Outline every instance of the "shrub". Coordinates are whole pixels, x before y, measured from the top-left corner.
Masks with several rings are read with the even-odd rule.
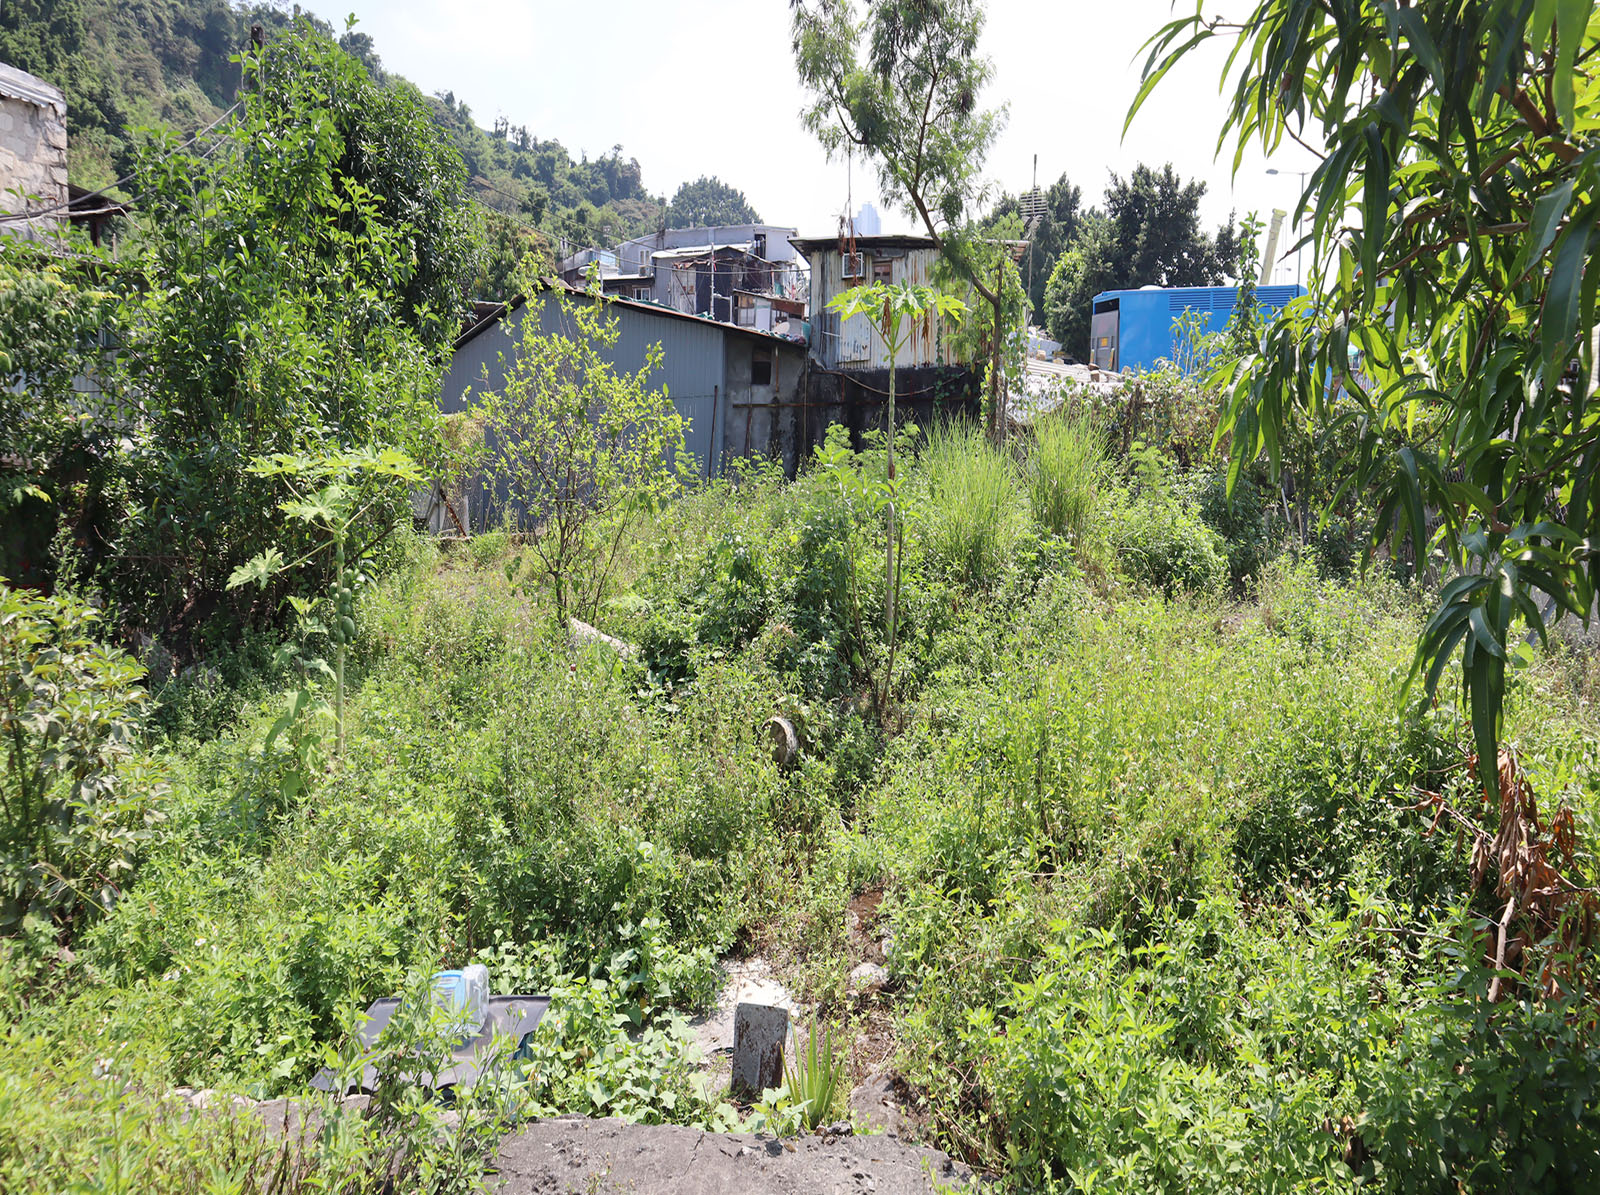
[[[1327,523],[1316,528],[1312,536],[1311,547],[1322,576],[1346,581],[1354,572],[1360,553],[1354,528],[1350,520],[1343,517],[1335,516],[1328,519]]]
[[[475,567],[484,568],[499,561],[506,553],[509,546],[509,535],[503,530],[496,529],[473,536],[469,542],[470,556]]]
[[[1218,593],[1227,579],[1228,567],[1222,544],[1215,532],[1203,522],[1193,504],[1179,496],[1156,489],[1146,489],[1135,497],[1120,491],[1110,502],[1109,521],[1110,538],[1121,566],[1136,580],[1159,589],[1169,597],[1182,593],[1201,595]]]
[[[742,646],[761,628],[770,612],[770,597],[763,552],[759,544],[736,532],[728,532],[713,543],[703,559],[697,583],[697,596],[701,611],[698,634],[701,642],[724,647]]]
[[[1019,480],[1012,461],[993,447],[977,426],[947,423],[932,429],[919,461],[928,486],[922,531],[931,556],[950,574],[972,585],[987,586],[996,582],[1008,564],[1018,530]]]
[[[684,422],[664,389],[650,384],[663,359],[660,343],[649,346],[637,371],[618,370],[607,357],[622,335],[617,317],[609,315],[598,293],[589,300],[559,298],[560,330],[546,332],[538,319],[526,319],[521,340],[499,390],[482,396],[484,416],[491,435],[486,470],[496,484],[505,486],[516,517],[528,532],[529,562],[551,589],[557,622],[564,625],[569,612],[592,622],[607,594],[620,543],[630,523],[675,496],[693,473],[684,441]]]
[[[1279,545],[1273,534],[1268,492],[1246,477],[1240,477],[1231,496],[1227,493],[1227,470],[1220,468],[1197,473],[1191,477],[1187,486],[1201,520],[1219,536],[1226,557],[1229,577],[1236,592],[1260,580],[1266,566],[1276,556]]]
[[[137,683],[144,669],[120,651],[103,647],[91,638],[99,614],[72,597],[41,597],[0,583],[0,727],[5,767],[0,790],[0,932],[15,932],[28,919],[55,923],[64,935],[87,913],[109,907],[129,879],[139,844],[148,834],[149,798],[157,783],[153,773],[134,759],[134,745],[148,701]]]

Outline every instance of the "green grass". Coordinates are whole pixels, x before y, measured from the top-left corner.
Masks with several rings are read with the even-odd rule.
[[[1098,533],[1096,514],[1098,498],[1109,480],[1110,469],[1107,459],[1107,437],[1099,420],[1090,412],[1065,410],[1042,417],[1036,424],[1027,459],[1028,490],[1033,516],[1040,526],[1051,533],[1067,537],[1084,552],[1091,552]]]
[[[926,544],[931,557],[951,575],[968,584],[992,585],[1009,562],[1020,526],[1020,481],[1013,460],[991,446],[978,427],[962,424],[946,424],[933,427],[917,462],[927,488],[923,517]]]

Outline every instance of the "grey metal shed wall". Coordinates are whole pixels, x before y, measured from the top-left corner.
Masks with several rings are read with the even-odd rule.
[[[618,341],[610,356],[619,371],[636,371],[644,364],[650,345],[662,343],[663,364],[651,377],[652,386],[664,386],[678,413],[686,419],[685,442],[702,477],[718,475],[723,467],[728,397],[724,380],[724,340],[729,334],[713,325],[616,305],[609,312],[618,322]],[[529,306],[511,312],[455,350],[442,384],[441,407],[448,414],[466,409],[478,394],[499,388],[515,358]],[[472,522],[479,530],[498,521],[508,496],[480,485],[473,503]],[[543,333],[568,330],[558,297],[547,293],[529,301]]]

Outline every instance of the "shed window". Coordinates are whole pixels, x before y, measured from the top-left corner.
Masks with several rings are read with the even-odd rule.
[[[751,365],[751,385],[770,385],[772,378],[772,359],[770,350],[763,348],[754,348],[752,352]]]
[[[873,280],[888,283],[892,281],[892,271],[893,263],[892,259],[884,257],[874,258],[873,265]]]

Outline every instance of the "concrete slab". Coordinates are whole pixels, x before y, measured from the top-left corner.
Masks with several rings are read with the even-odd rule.
[[[876,1195],[928,1195],[933,1192],[975,1190],[972,1173],[937,1151],[915,1147],[888,1136],[806,1137],[779,1140],[762,1135],[713,1134],[685,1127],[632,1125],[613,1119],[560,1118],[533,1124],[504,1142],[497,1159],[498,1174],[488,1185],[498,1195],[841,1195],[870,1192]]]

